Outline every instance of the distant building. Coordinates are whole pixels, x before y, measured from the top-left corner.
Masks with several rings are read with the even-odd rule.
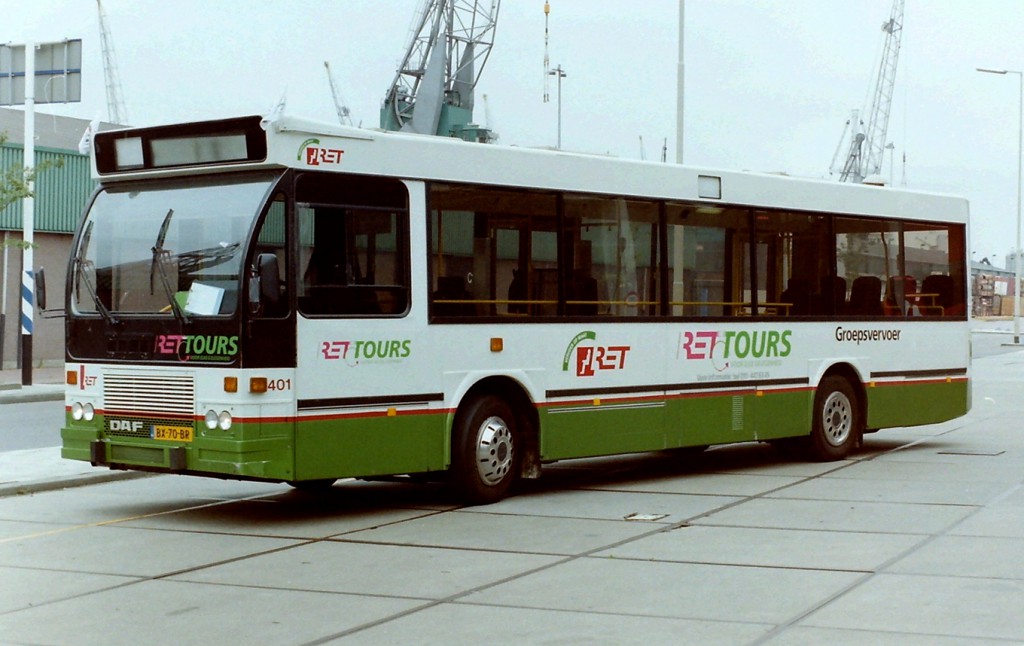
[[[1013,294],[1014,270],[995,267],[986,256],[980,261],[972,261],[971,265],[972,283],[972,315],[977,316],[1010,316],[1014,313]],[[1012,265],[1012,255],[1006,257]]]

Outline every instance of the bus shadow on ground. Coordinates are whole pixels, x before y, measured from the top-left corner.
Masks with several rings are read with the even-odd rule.
[[[673,449],[647,453],[574,460],[546,465],[542,479],[520,483],[519,493],[538,493],[569,489],[622,486],[636,482],[655,483],[659,480],[670,480],[682,477],[713,474],[746,473],[771,470],[806,460],[790,451],[784,451],[764,443],[751,442],[738,444],[717,446],[700,453],[691,449]]]
[[[750,442],[713,447],[702,452],[691,449],[674,449],[641,453],[574,459],[545,464],[540,479],[519,481],[512,495],[534,495],[599,486],[608,487],[642,481],[647,482],[708,474],[767,472],[787,468],[795,464],[809,462],[799,452],[780,449],[765,443]],[[443,481],[424,483],[416,478],[396,477],[377,481],[347,480],[320,492],[293,491],[288,495],[291,500],[329,500],[335,496],[371,496],[382,505],[406,504],[462,506],[457,494],[449,490]],[[873,457],[901,446],[904,442],[887,442],[861,449],[845,462]],[[844,462],[822,463],[839,465]]]
[[[403,510],[421,511],[424,516],[465,506],[443,479],[443,473],[433,478],[400,476],[375,479],[347,479],[319,489],[305,490],[281,486],[281,490],[256,497],[171,511],[164,506],[164,513],[215,527],[220,525],[225,532],[258,532],[261,526],[285,526],[296,523],[361,518]],[[690,450],[668,450],[644,453],[568,460],[544,465],[542,478],[519,482],[512,496],[529,496],[576,491],[581,489],[626,487],[637,482],[657,487],[659,482],[699,475],[760,474],[765,475],[789,473],[801,464],[812,464],[807,459],[764,443],[750,442],[713,447],[701,453]],[[910,444],[906,439],[873,437],[865,441],[865,445],[845,461],[815,463],[825,472],[894,453],[933,455],[940,451],[955,450],[961,444],[934,439]]]

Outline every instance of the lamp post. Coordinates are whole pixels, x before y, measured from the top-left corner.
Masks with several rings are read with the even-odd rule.
[[[677,89],[676,164],[684,164],[684,108],[685,76],[684,41],[685,31],[685,0],[680,0],[679,7],[678,61],[677,82]]]
[[[1024,72],[1004,69],[975,68],[978,72],[1003,75],[1013,74],[1018,76],[1019,86],[1019,117],[1018,150],[1017,191],[1016,226],[1016,243],[1014,251],[1015,276],[1014,281],[1014,300],[1013,345],[1020,345],[1021,293],[1020,287],[1021,275],[1021,190],[1022,160],[1024,160]]]
[[[566,77],[566,74],[560,63],[556,68],[549,71],[548,74],[557,78],[558,88],[558,101],[557,144],[557,149],[561,151],[562,145],[562,98],[561,93],[562,79]]]

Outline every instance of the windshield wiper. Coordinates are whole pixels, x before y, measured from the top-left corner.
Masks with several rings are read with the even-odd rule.
[[[75,260],[76,274],[80,282],[84,283],[87,291],[95,304],[98,311],[107,323],[113,324],[117,323],[117,321],[99,297],[97,290],[90,278],[86,269],[89,262],[85,260],[85,256],[91,237],[92,229],[95,222],[90,220],[83,234],[81,246]]]
[[[179,266],[179,270],[186,274],[197,274],[204,270],[220,265],[233,259],[241,247],[240,242],[230,243],[222,243],[218,246],[181,253],[177,255]]]
[[[176,299],[174,291],[171,287],[164,265],[166,259],[170,257],[170,253],[163,248],[164,241],[166,237],[174,211],[172,207],[166,214],[157,237],[156,243],[152,249],[153,255],[151,270],[151,292],[153,288],[154,267],[160,275],[160,281],[175,318],[181,323],[189,323],[189,318]]]

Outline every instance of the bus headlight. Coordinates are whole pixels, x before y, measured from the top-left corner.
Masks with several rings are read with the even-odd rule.
[[[213,430],[219,428],[225,431],[229,430],[232,426],[233,421],[231,413],[227,411],[222,411],[219,414],[213,410],[209,410],[205,415],[205,423],[208,429]]]
[[[93,420],[95,415],[94,407],[89,403],[83,404],[80,402],[74,402],[71,407],[71,414],[74,421],[81,421],[83,420],[88,422]]]

